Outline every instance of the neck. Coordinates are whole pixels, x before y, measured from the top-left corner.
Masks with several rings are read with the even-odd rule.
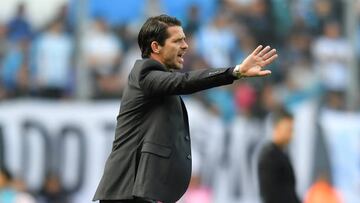
[[[162,64],[165,68],[170,70],[172,68],[170,68],[163,62],[159,56],[153,53],[151,53],[150,57],[148,58],[150,58],[157,61]]]
[[[274,138],[272,142],[278,147],[282,149],[286,147],[286,143],[283,142],[279,140],[275,139]]]
[[[162,64],[165,65],[161,59],[160,56],[153,53],[151,53],[150,57],[148,58],[150,58],[157,61]]]

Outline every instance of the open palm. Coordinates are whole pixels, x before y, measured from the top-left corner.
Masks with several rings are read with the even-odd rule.
[[[239,66],[239,70],[237,70],[242,77],[248,77],[265,76],[271,74],[271,70],[263,70],[264,67],[272,63],[278,56],[276,52],[276,49],[271,49],[270,46],[266,46],[264,49],[262,45],[259,45]]]

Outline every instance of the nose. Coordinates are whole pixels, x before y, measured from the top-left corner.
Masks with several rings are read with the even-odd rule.
[[[181,48],[185,50],[188,49],[188,45],[185,40],[184,42],[183,40],[182,46],[181,44]]]

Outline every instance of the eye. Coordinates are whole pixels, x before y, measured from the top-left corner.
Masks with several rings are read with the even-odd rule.
[[[178,38],[173,42],[180,43],[185,42],[186,41],[184,37],[180,38]]]

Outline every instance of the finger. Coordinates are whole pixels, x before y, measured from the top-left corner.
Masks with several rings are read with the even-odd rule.
[[[272,63],[278,56],[277,54],[276,54],[272,56],[266,60],[265,61],[264,66],[266,66]]]
[[[261,50],[263,46],[261,45],[259,45],[252,53],[252,55],[257,55]]]
[[[271,71],[269,70],[263,70],[259,72],[258,75],[259,76],[266,76],[271,74]]]
[[[261,57],[270,50],[270,46],[266,46],[263,50],[261,50],[257,56]]]
[[[272,50],[266,53],[262,58],[264,60],[266,60],[271,57],[275,54],[276,54],[276,49],[272,49]]]

